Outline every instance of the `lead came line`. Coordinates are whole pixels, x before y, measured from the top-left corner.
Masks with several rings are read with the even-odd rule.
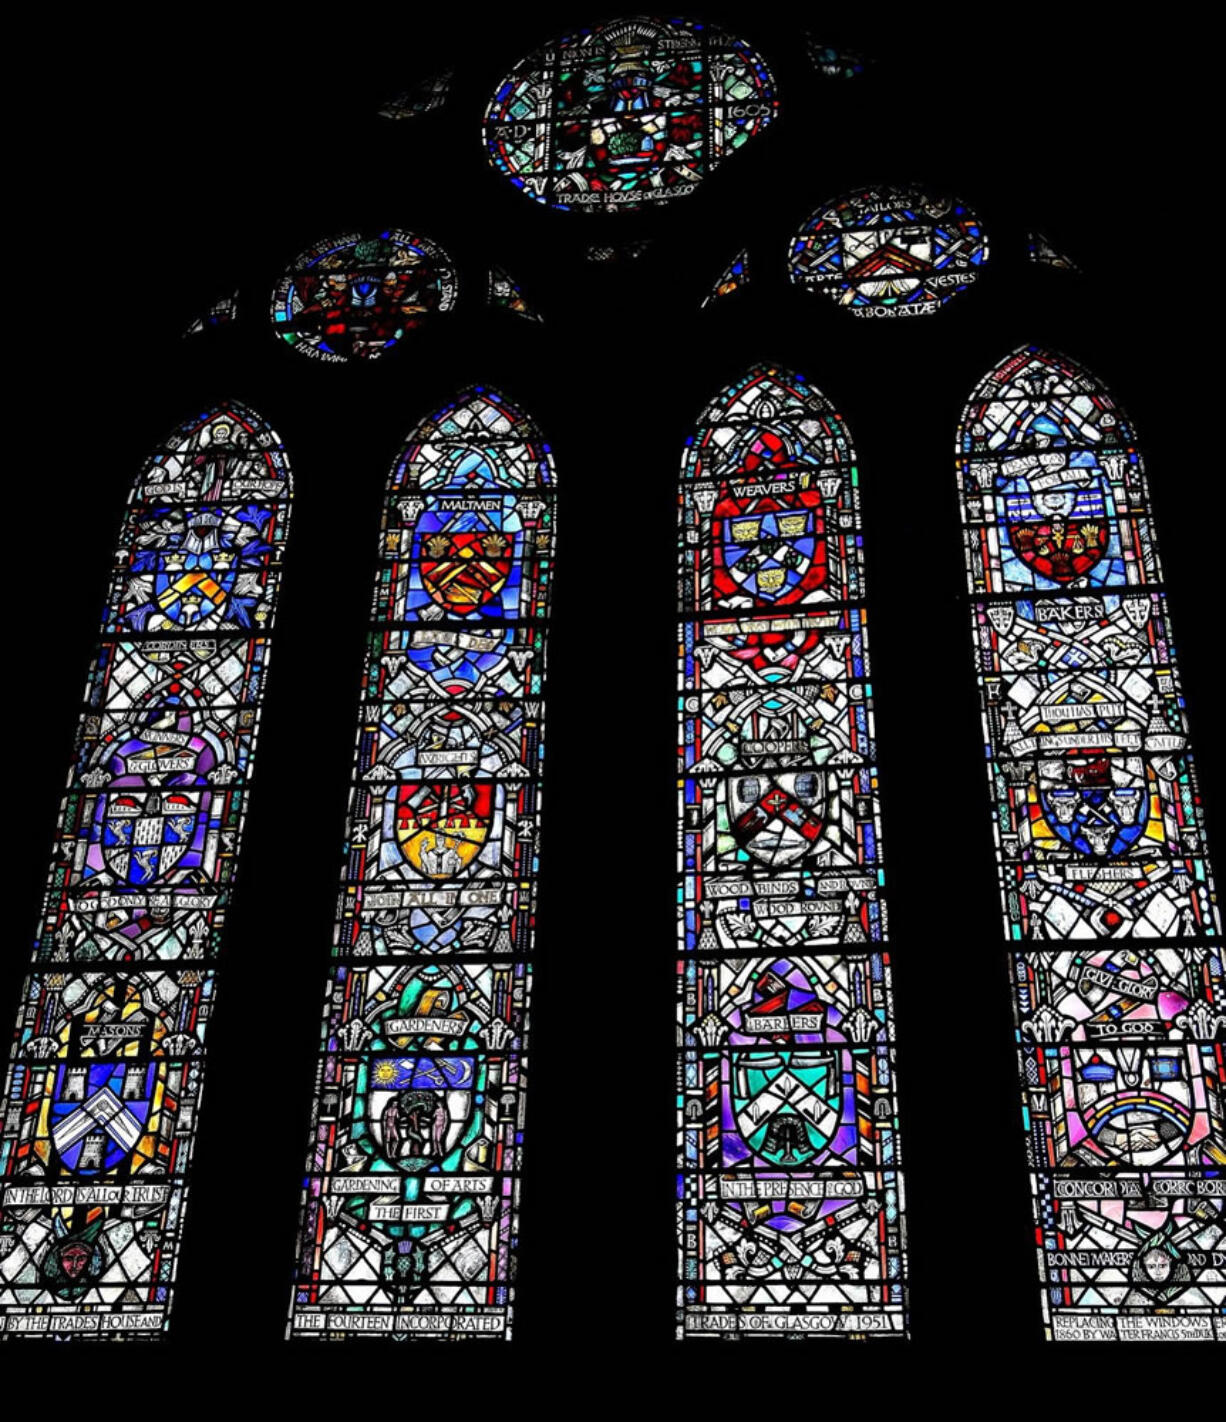
[[[1005,932],[1011,943],[1013,996],[1045,1322],[1049,1339],[1149,1341],[1226,1339],[1226,1208],[1221,927],[1141,452],[1128,419],[1100,380],[1063,355],[1031,345],[1011,354],[983,378],[964,411],[956,448],[963,532]]]
[[[901,1338],[906,1334],[904,1201],[898,1156],[890,970],[882,883],[880,823],[855,455],[842,416],[799,374],[759,365],[719,394],[704,412],[684,455],[679,496],[679,782],[678,1141],[678,1337],[795,1334]]]
[[[58,827],[48,886],[8,1068],[0,1154],[0,1329],[5,1335],[148,1337],[167,1328],[172,1305],[205,1062],[205,1032],[215,997],[217,954],[241,845],[292,491],[288,458],[279,437],[256,413],[231,402],[185,422],[147,461],[130,494]]]
[[[289,1335],[317,1339],[511,1337],[544,726],[544,657],[553,559],[555,470],[552,455],[530,418],[493,389],[475,387],[419,423],[393,466],[384,508],[334,943],[325,999]]]

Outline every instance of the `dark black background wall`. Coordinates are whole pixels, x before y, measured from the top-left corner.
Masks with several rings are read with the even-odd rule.
[[[1051,343],[1107,379],[1142,433],[1211,828],[1222,839],[1219,397],[1217,264],[1208,243],[1207,71],[1197,33],[1012,8],[965,23],[897,15],[821,32],[877,54],[875,69],[856,82],[819,81],[803,62],[799,21],[770,6],[706,14],[756,43],[774,68],[784,106],[779,122],[682,204],[643,214],[565,215],[526,202],[486,166],[479,133],[485,97],[516,58],[553,34],[601,18],[579,7],[482,14],[456,7],[427,19],[409,7],[265,20],[203,8],[166,18],[71,20],[10,62],[34,83],[15,123],[11,179],[29,199],[7,268],[24,327],[11,335],[22,391],[9,416],[20,452],[8,479],[11,920],[0,1011],[11,1011],[24,972],[108,562],[130,482],[148,451],[182,418],[229,394],[255,406],[284,436],[296,475],[296,505],[245,851],[226,944],[172,1337],[156,1348],[155,1372],[224,1363],[203,1385],[238,1390],[259,1376],[290,1402],[353,1379],[458,1377],[485,1412],[514,1366],[524,1399],[634,1401],[668,1368],[709,1408],[726,1395],[770,1407],[818,1400],[837,1361],[814,1342],[779,1369],[763,1344],[673,1346],[672,1293],[673,498],[683,438],[707,398],[764,358],[802,369],[845,413],[861,456],[911,1238],[913,1344],[873,1356],[868,1381],[890,1373],[954,1393],[1043,1370],[1058,1385],[1085,1362],[1085,1348],[1043,1349],[1001,935],[964,604],[952,456],[958,413],[978,376],[1023,341]],[[415,1342],[402,1361],[281,1343],[381,490],[393,455],[416,420],[470,380],[497,385],[536,414],[555,449],[562,483],[533,1049],[516,1342],[466,1355]],[[912,180],[951,189],[978,207],[991,233],[992,260],[979,286],[927,320],[863,323],[785,281],[786,237],[819,202],[858,182]],[[268,298],[282,266],[319,236],[389,224],[427,233],[458,260],[459,310],[385,359],[353,368],[320,366],[284,348],[268,329]],[[457,67],[449,106],[404,124],[377,118],[378,102],[412,76]],[[541,328],[482,307],[489,262],[507,265],[546,319]],[[700,300],[734,251],[749,244],[755,273],[749,290],[700,313]],[[1086,267],[1083,279],[1031,266],[1024,251],[1027,228],[1038,226]],[[238,284],[242,314],[231,329],[182,341],[190,318]],[[597,267],[582,258],[586,243],[653,239],[641,260]],[[51,1365],[83,1376],[104,1359],[85,1342]],[[1157,1346],[1145,1366],[1209,1367]]]

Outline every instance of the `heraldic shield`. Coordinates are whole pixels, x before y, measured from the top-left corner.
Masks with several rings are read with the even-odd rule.
[[[355,243],[349,263],[340,270],[316,268],[294,274],[303,306],[292,322],[294,329],[327,338],[327,348],[347,357],[361,352],[364,345],[386,344],[417,322],[406,319],[406,313],[424,311],[421,289],[438,278],[428,262],[410,262],[410,254],[390,241],[371,239]]]
[[[462,872],[477,856],[490,834],[494,801],[494,787],[488,783],[441,782],[407,785],[398,788],[395,813],[395,834],[404,857],[424,877],[438,881],[447,880]]]
[[[503,608],[501,596],[516,566],[514,532],[503,527],[501,498],[488,509],[468,509],[449,515],[427,511],[417,527],[418,548],[416,552],[422,585],[433,601],[451,615],[467,616],[477,611],[512,616],[517,608]]]
[[[477,1080],[476,1060],[469,1056],[434,1055],[404,1058],[384,1057],[370,1063],[369,1120],[370,1130],[384,1158],[403,1171],[414,1173],[442,1167],[460,1144],[474,1111]]]
[[[1032,488],[1006,496],[1006,520],[1009,542],[1019,559],[1040,576],[1058,584],[1070,583],[1090,573],[1109,551],[1112,527],[1101,488],[1096,483],[1077,489],[1056,489],[1038,493]]]
[[[715,556],[714,579],[716,595],[721,602],[751,600],[755,605],[776,606],[802,600],[809,594],[823,587],[827,580],[827,553],[821,493],[816,490],[786,491],[782,483],[778,490],[747,498],[728,491],[715,507],[714,516],[719,532]]]
[[[223,546],[222,537],[223,516],[219,510],[204,508],[194,512],[188,524],[180,546],[159,556],[154,582],[154,600],[159,612],[177,626],[192,627],[221,610],[234,591],[238,576],[238,555],[234,549]]]
[[[1127,853],[1146,831],[1149,814],[1150,791],[1145,764],[1137,757],[1114,757],[1098,753],[1087,755],[1070,755],[1062,760],[1042,763],[1039,776],[1039,802],[1048,823],[1057,837],[1078,853],[1095,858],[1116,857]]]
[[[120,882],[142,888],[164,878],[192,846],[198,810],[196,797],[183,793],[128,792],[106,797],[102,813],[102,850],[106,864]]]
[[[933,268],[933,230],[929,221],[895,229],[870,229],[845,231],[840,234],[841,260],[844,282],[856,284],[841,296],[842,305],[851,305],[858,295],[878,299],[907,295],[919,289],[923,279]]]
[[[114,1170],[132,1157],[149,1131],[158,1077],[157,1063],[117,1062],[60,1066],[57,1071],[47,1119],[52,1143],[63,1168],[86,1177]]]
[[[822,835],[826,779],[821,772],[806,771],[795,773],[767,773],[733,778],[728,786],[728,810],[733,835],[738,846],[761,864],[774,868],[795,862],[810,852]]]
[[[747,1052],[734,1059],[732,1073],[732,1105],[739,1133],[759,1158],[775,1166],[797,1167],[810,1163],[830,1144],[840,1126],[842,1095],[840,1056],[837,1051],[805,1049],[764,1053]]]

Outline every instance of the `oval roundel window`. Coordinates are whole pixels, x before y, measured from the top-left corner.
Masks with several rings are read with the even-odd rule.
[[[930,314],[975,282],[988,258],[988,237],[976,212],[960,199],[908,187],[881,186],[848,192],[814,211],[791,240],[787,259],[791,282],[823,293],[858,317],[887,318]]]
[[[317,359],[334,362],[359,358],[372,359],[385,353],[432,314],[452,309],[456,296],[456,280],[450,258],[435,242],[394,228],[373,236],[349,234],[323,240],[297,257],[281,277],[272,298],[272,320],[277,335],[296,350]]]
[[[774,80],[764,60],[746,43],[710,26],[677,19],[636,18],[616,21],[570,35],[524,57],[498,85],[485,111],[485,138],[489,163],[533,200],[555,208],[612,211],[668,201],[688,194],[729,154],[744,146],[774,119],[777,109]]]

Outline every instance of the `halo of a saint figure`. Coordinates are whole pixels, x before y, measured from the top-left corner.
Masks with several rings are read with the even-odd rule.
[[[988,237],[976,212],[958,198],[926,192],[914,187],[877,186],[846,193],[815,211],[791,240],[787,259],[792,282],[822,292],[858,317],[885,318],[930,314],[976,281],[988,257]]]
[[[282,276],[273,295],[272,316],[275,333],[296,350],[317,359],[333,362],[381,356],[432,314],[450,310],[456,299],[456,281],[451,261],[437,243],[394,228],[374,236],[347,234],[320,241],[297,258]]]
[[[777,111],[774,80],[763,58],[744,42],[710,26],[683,20],[640,17],[614,21],[567,36],[523,58],[497,87],[486,109],[484,133],[489,163],[533,200],[555,208],[600,211],[631,209],[676,199],[690,193],[725,157],[744,146],[773,120]]]

